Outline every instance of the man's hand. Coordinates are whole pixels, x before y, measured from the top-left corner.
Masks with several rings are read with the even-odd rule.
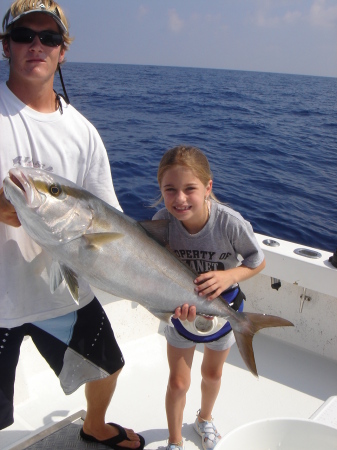
[[[173,317],[178,318],[183,321],[187,320],[191,322],[195,320],[196,316],[196,307],[194,306],[190,306],[187,304],[185,304],[181,307],[176,308],[175,313]]]
[[[16,213],[15,209],[11,203],[6,199],[4,193],[3,188],[0,188],[0,222],[2,222],[8,225],[15,227],[19,227],[22,225],[21,224]]]

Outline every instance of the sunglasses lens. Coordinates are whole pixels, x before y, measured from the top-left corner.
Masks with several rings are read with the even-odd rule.
[[[61,45],[63,42],[63,38],[61,34],[55,32],[55,33],[51,31],[43,31],[39,33],[39,37],[42,44],[48,46],[53,47]]]
[[[11,31],[10,36],[13,41],[17,43],[32,43],[36,35],[38,35],[40,42],[44,45],[51,47],[55,47],[61,45],[63,42],[63,36],[56,32],[50,31],[46,31],[36,32],[28,28],[15,28]]]
[[[17,43],[31,43],[35,37],[35,33],[31,30],[27,28],[16,28],[11,31],[10,35],[13,41]]]

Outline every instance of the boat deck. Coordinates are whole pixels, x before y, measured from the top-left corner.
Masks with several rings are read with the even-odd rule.
[[[235,345],[232,349],[224,370],[221,390],[213,413],[217,427],[222,435],[245,423],[261,419],[279,417],[310,418],[328,398],[337,394],[337,365],[335,361],[266,336],[261,333],[254,338],[254,349],[259,376],[257,380],[246,368]],[[127,327],[123,320],[114,325],[114,318],[110,317],[125,358],[126,364],[119,378],[117,389],[108,410],[106,419],[131,428],[143,435],[146,441],[146,449],[165,449],[168,435],[164,404],[168,370],[166,355],[166,341],[162,333],[162,323],[158,332],[147,334],[140,328],[138,339],[133,339],[134,329],[120,337],[118,329]],[[17,375],[15,398],[15,424],[0,432],[0,446],[1,450],[16,449],[60,448],[64,449],[107,448],[82,442],[77,435],[82,421],[76,421],[71,437],[58,438],[60,447],[55,442],[44,447],[40,443],[31,443],[41,439],[33,437],[42,431],[45,437],[55,430],[50,427],[75,414],[75,419],[82,415],[77,413],[86,408],[83,387],[70,396],[65,396],[59,385],[58,380],[27,337],[23,344]],[[200,370],[203,346],[197,346],[192,372],[192,382],[184,415],[183,434],[186,450],[202,449],[200,439],[193,429],[193,423],[200,404]],[[334,405],[334,410],[328,414],[316,414],[316,420],[337,428],[337,409]]]

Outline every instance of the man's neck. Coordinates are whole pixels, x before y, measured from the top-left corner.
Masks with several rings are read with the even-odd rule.
[[[31,108],[37,111],[44,113],[51,113],[56,111],[58,107],[58,102],[56,98],[55,92],[53,90],[53,86],[52,79],[50,83],[46,84],[28,83],[30,84],[17,82],[10,77],[7,83],[8,88],[24,103]]]

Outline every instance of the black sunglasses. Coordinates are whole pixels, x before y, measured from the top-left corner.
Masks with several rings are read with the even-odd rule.
[[[17,43],[26,43],[24,44],[32,43],[35,37],[38,36],[42,44],[49,47],[57,47],[63,43],[63,37],[60,33],[53,31],[46,30],[37,32],[28,28],[23,27],[13,28],[9,34],[12,40]]]

